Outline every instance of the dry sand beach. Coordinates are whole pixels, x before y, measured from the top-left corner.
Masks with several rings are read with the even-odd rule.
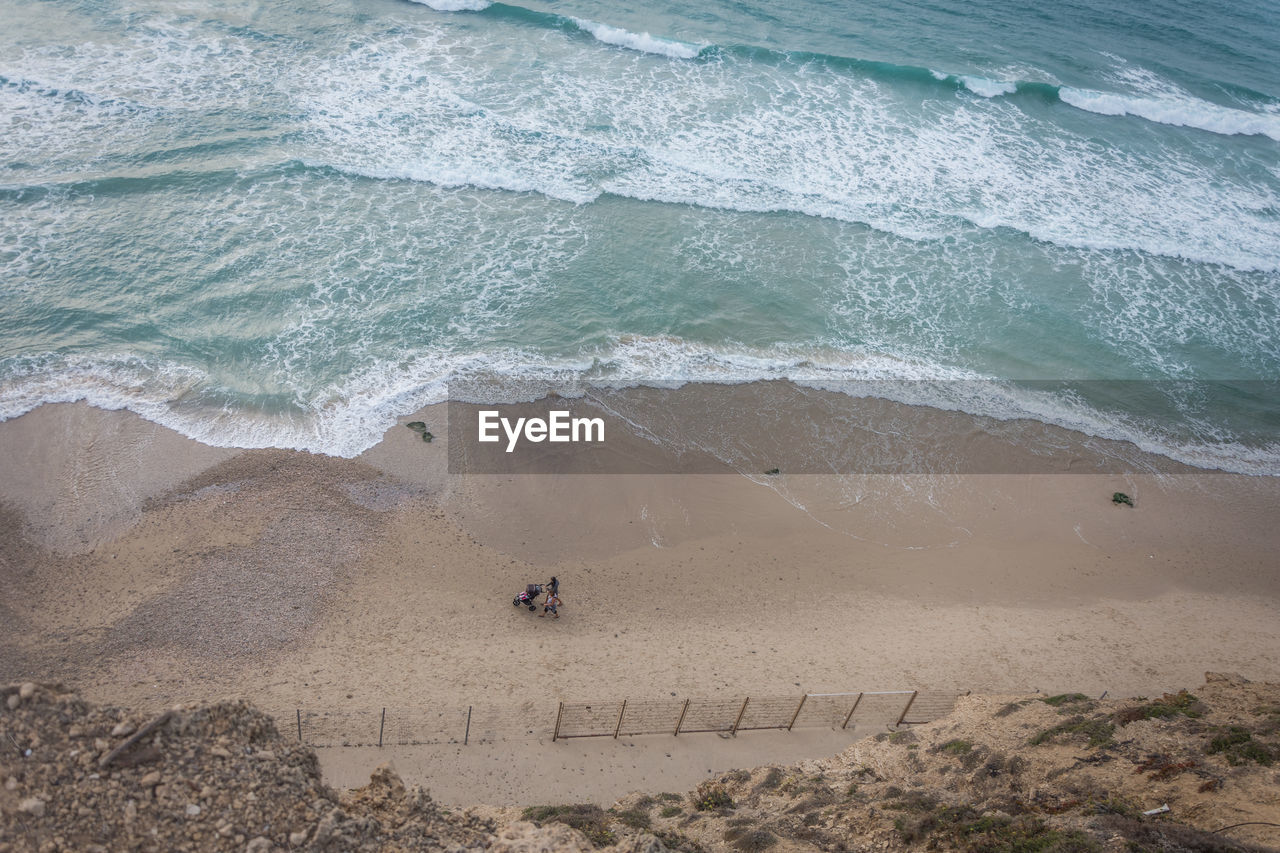
[[[0,680],[63,680],[97,701],[152,707],[235,694],[273,711],[491,708],[510,726],[529,724],[530,743],[463,760],[452,746],[435,757],[403,756],[406,779],[453,761],[460,770],[443,795],[446,802],[527,802],[550,790],[599,791],[602,800],[642,786],[676,788],[710,769],[753,763],[746,735],[729,751],[713,734],[681,739],[674,767],[669,740],[653,760],[591,758],[614,744],[570,747],[537,789],[523,775],[547,749],[548,712],[559,700],[706,697],[893,689],[1153,695],[1198,682],[1205,670],[1235,669],[1257,680],[1280,680],[1280,580],[1274,560],[1280,535],[1280,481],[1209,473],[1152,475],[746,476],[738,475],[450,476],[444,439],[428,445],[401,425],[390,429],[381,443],[353,461],[280,450],[243,451],[205,447],[128,413],[52,404],[0,425],[4,533],[0,539]],[[829,755],[851,740],[799,734],[791,740],[755,734],[761,761]],[[515,591],[555,574],[562,580],[563,618],[553,623],[510,605]],[[339,783],[352,784],[377,761],[354,754],[328,768]],[[442,405],[403,419],[444,423]],[[1135,509],[1110,502],[1117,489],[1136,497]]]

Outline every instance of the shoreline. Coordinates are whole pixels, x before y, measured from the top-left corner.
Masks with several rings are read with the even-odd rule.
[[[240,694],[267,708],[458,707],[602,698],[709,697],[891,689],[1153,695],[1195,683],[1205,670],[1239,670],[1258,680],[1280,681],[1280,577],[1271,558],[1280,545],[1280,480],[1236,475],[999,474],[746,477],[738,474],[449,476],[446,439],[428,444],[400,425],[355,461],[289,451],[211,449],[124,412],[57,404],[0,425],[0,451],[23,460],[0,485],[5,511],[0,570],[14,594],[4,608],[0,676],[76,682],[93,700],[147,707]],[[510,605],[515,591],[553,575],[562,578],[565,618],[543,621]],[[1136,509],[1111,504],[1113,490],[1135,495]],[[440,407],[404,419],[441,418]]]
[[[10,410],[0,424],[66,405],[135,415],[164,430],[219,451],[287,449],[355,460],[377,450],[391,426],[439,412],[437,435],[451,427],[447,412],[484,406],[536,407],[554,401],[620,420],[623,428],[680,456],[696,450],[708,457],[700,466],[684,463],[661,473],[742,471],[739,446],[717,446],[715,438],[727,432],[739,438],[770,431],[808,439],[800,444],[769,442],[757,434],[750,449],[784,457],[793,473],[1005,473],[1110,472],[1231,473],[1280,478],[1280,456],[1267,401],[1276,395],[1276,382],[1263,380],[1060,380],[752,378],[715,377],[674,380],[513,379],[494,377],[484,380],[433,381],[416,390],[405,388],[363,410],[353,401],[325,406],[310,414],[232,412],[226,408],[171,408],[163,402],[86,391],[74,402],[31,402]],[[441,396],[408,414],[412,401]],[[1206,436],[1206,417],[1218,425]],[[618,469],[609,473],[658,473]]]

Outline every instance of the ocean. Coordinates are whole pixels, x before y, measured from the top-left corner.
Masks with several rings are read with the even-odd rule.
[[[208,444],[359,455],[403,416],[450,396],[450,384],[541,379],[639,385],[780,379],[1006,418],[1030,418],[1124,441],[1203,469],[1280,475],[1280,3],[1270,0],[1141,3],[794,0],[711,0],[699,4],[458,0],[230,0],[0,0],[0,420],[61,400],[130,410]]]

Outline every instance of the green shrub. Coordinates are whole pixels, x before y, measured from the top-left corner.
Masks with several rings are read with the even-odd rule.
[[[660,829],[653,831],[653,835],[659,839],[668,850],[678,853],[706,853],[705,848],[698,842],[678,832]]]
[[[693,797],[696,809],[700,811],[709,811],[724,808],[734,808],[735,804],[728,792],[720,785],[707,782],[703,782],[698,788]]]
[[[914,819],[900,818],[895,821],[895,828],[903,841],[913,846],[926,846],[954,850],[1001,853],[1099,853],[1103,848],[1083,832],[1058,830],[1050,827],[1037,817],[1026,815],[1011,817],[1006,815],[980,816],[970,806],[955,806],[937,809]]]
[[[1125,799],[1112,795],[1106,795],[1099,798],[1089,800],[1089,810],[1093,813],[1099,815],[1112,815],[1130,818],[1141,818],[1141,809],[1136,805]]]
[[[1222,754],[1231,765],[1238,765],[1251,762],[1270,767],[1276,757],[1276,751],[1266,744],[1255,739],[1249,729],[1236,725],[1232,725],[1212,739],[1207,749],[1209,754]]]
[[[1090,747],[1104,746],[1113,742],[1115,726],[1104,719],[1088,719],[1078,716],[1041,732],[1029,740],[1029,745],[1036,746],[1049,742],[1062,735],[1086,735]]]
[[[1201,717],[1205,709],[1196,697],[1185,690],[1175,694],[1166,694],[1158,700],[1141,705],[1128,707],[1114,713],[1112,717],[1116,723],[1122,726],[1141,720],[1150,719],[1165,719],[1180,715],[1193,719]]]
[[[562,823],[580,831],[597,847],[603,847],[616,843],[618,837],[607,827],[608,815],[600,806],[593,804],[572,804],[555,806],[537,806],[526,808],[522,813],[522,818],[533,822],[538,825],[550,822]]]
[[[650,828],[651,820],[649,813],[638,808],[634,808],[615,813],[618,821],[631,828],[639,830],[646,830]]]
[[[932,795],[918,790],[905,793],[899,792],[896,799],[884,804],[883,809],[890,810],[917,812],[930,812],[938,807],[938,799]],[[896,789],[891,788],[886,794]]]

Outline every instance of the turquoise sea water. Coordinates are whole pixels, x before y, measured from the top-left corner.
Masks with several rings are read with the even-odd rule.
[[[451,378],[555,376],[629,381],[789,379],[833,388],[846,379],[1148,380],[1141,393],[1049,395],[1002,381],[941,402],[1001,416],[1026,415],[1136,442],[1196,466],[1280,474],[1280,413],[1269,382],[1280,374],[1280,2],[895,2],[716,0],[699,4],[456,0],[263,3],[137,0],[0,0],[0,419],[63,399],[129,409],[212,444],[293,447],[351,456],[372,445],[396,417],[445,398]],[[1226,381],[1208,395],[1163,380]]]

